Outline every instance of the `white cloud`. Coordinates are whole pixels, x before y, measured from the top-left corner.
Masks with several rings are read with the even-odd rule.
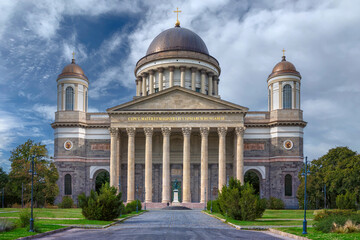
[[[55,105],[36,104],[35,104],[32,109],[31,111],[36,113],[37,117],[41,119],[44,119],[48,121],[54,121],[55,115],[56,110],[57,112],[57,106]]]

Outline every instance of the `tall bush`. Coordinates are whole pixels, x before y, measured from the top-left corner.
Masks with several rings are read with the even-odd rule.
[[[241,185],[240,181],[235,179],[231,178],[229,182],[229,186],[223,186],[218,198],[221,213],[226,214],[230,217],[234,219],[241,220],[253,220],[257,218],[261,217],[266,207],[266,200],[261,200],[259,196],[255,192],[254,188],[248,183]]]
[[[355,193],[350,193],[352,192],[348,191],[344,194],[341,194],[336,197],[336,204],[339,209],[351,209],[356,210],[356,197]]]
[[[110,187],[109,183],[105,183],[101,188],[99,194],[92,190],[90,193],[90,196],[87,196],[83,193],[78,196],[79,205],[82,209],[82,213],[86,219],[95,220],[112,220],[116,218],[120,215],[120,212],[122,204],[121,196],[121,192],[117,194],[117,189],[114,187]]]
[[[209,210],[210,212],[211,208],[211,202],[212,204],[212,212],[220,213],[220,209],[219,202],[218,200],[209,200],[207,203],[207,210]]]
[[[141,201],[139,200],[135,200],[131,202],[127,204],[126,204],[125,208],[125,212],[126,214],[129,213],[136,211],[136,205],[138,206],[138,210],[139,212],[142,208]]]
[[[73,199],[69,196],[65,196],[62,198],[62,202],[58,205],[60,209],[61,208],[72,208],[74,204],[73,201]]]
[[[270,209],[284,209],[285,205],[282,199],[277,198],[273,197],[270,197],[268,201],[268,206],[266,206]]]

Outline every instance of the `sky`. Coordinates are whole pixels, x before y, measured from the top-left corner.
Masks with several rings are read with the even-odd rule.
[[[355,151],[360,151],[360,78],[360,1],[352,0],[304,0],[298,1],[284,0],[262,1],[228,0],[180,1],[158,0],[147,1],[135,0],[89,0],[37,1],[1,0],[0,5],[0,167],[10,171],[9,155],[12,150],[29,139],[46,144],[50,156],[53,155],[53,130],[50,125],[54,120],[56,108],[56,79],[63,67],[71,62],[73,50],[77,62],[83,69],[90,82],[89,89],[89,112],[103,112],[108,108],[131,100],[135,93],[135,83],[134,68],[137,61],[144,56],[151,41],[161,32],[174,26],[176,19],[176,6],[182,11],[178,16],[182,26],[195,32],[204,40],[211,55],[218,60],[222,69],[219,90],[222,99],[247,107],[252,111],[267,111],[267,78],[275,64],[281,60],[282,48],[286,49],[287,60],[293,63],[302,76],[301,91],[301,107],[304,119],[308,124],[304,131],[304,155],[312,159],[318,158],[334,147],[346,146]]]

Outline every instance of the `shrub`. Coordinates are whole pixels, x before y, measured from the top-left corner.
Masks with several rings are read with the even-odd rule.
[[[210,201],[208,201],[207,204],[207,210],[211,211],[210,210],[211,206],[211,202],[212,202],[212,211],[218,213],[220,213],[220,209],[219,202],[218,200],[212,200]]]
[[[347,233],[360,232],[360,225],[357,225],[350,220],[347,220],[344,225],[345,226],[340,226],[335,223],[333,223],[333,228],[332,232],[339,233]]]
[[[19,227],[26,227],[30,225],[30,221],[31,215],[30,209],[26,208],[22,210],[21,210],[19,214],[19,216],[18,223]]]
[[[61,208],[72,208],[74,204],[73,201],[73,199],[69,196],[65,196],[62,198],[62,202],[58,205],[60,209]]]
[[[0,219],[0,232],[4,232],[9,231],[15,228],[16,227],[14,223],[6,219]]]
[[[336,204],[339,209],[352,209],[356,210],[357,209],[356,204],[356,197],[355,193],[352,193],[348,191],[344,194],[341,194],[336,197]]]
[[[339,226],[344,226],[346,222],[350,220],[353,224],[357,225],[360,224],[360,215],[356,214],[348,215],[343,215],[339,214],[337,215],[333,214],[325,217],[319,220],[313,225],[316,230],[326,233],[333,231],[337,228],[339,229]]]
[[[229,182],[229,186],[223,186],[218,198],[221,213],[224,214],[226,213],[231,218],[239,220],[253,220],[262,216],[262,215],[265,210],[265,200],[260,200],[259,196],[255,192],[254,188],[248,183],[241,185],[240,181],[231,178]]]
[[[79,205],[82,209],[82,213],[86,219],[93,220],[112,220],[120,215],[121,203],[122,205],[121,196],[121,192],[117,194],[117,189],[114,187],[110,187],[108,182],[102,185],[99,194],[92,190],[90,193],[90,196],[87,196],[83,193],[78,196]]]
[[[318,210],[314,211],[314,220],[317,221],[321,220],[322,219],[332,215],[335,215],[340,216],[338,215],[345,216],[349,216],[355,213],[354,212],[353,210],[348,210],[332,209],[334,210],[326,209],[321,209],[323,210]]]
[[[125,206],[125,214],[126,214],[136,211],[136,205],[138,205],[138,210],[139,212],[142,208],[141,201],[139,200],[135,200],[129,203]]]
[[[278,198],[272,197],[270,197],[268,201],[268,206],[266,206],[270,209],[284,209],[285,206],[283,200]]]

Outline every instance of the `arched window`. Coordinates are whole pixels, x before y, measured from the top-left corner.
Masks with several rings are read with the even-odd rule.
[[[87,112],[88,108],[88,93],[86,90],[85,95],[85,104],[84,102],[85,106],[85,112]]]
[[[283,87],[283,109],[291,109],[292,107],[292,89],[291,85],[287,84]]]
[[[72,193],[72,181],[71,176],[70,174],[66,174],[65,176],[64,185],[65,188],[63,189],[65,189],[64,194],[67,195],[71,195]]]
[[[292,176],[289,174],[288,173],[285,177],[285,196],[292,196]]]
[[[71,110],[71,112],[74,108],[74,92],[73,88],[69,86],[69,87],[66,88],[66,95],[65,99],[66,101],[65,110]]]

